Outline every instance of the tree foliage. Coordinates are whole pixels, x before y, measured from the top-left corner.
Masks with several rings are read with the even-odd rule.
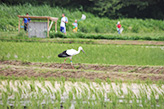
[[[74,9],[78,9],[82,11],[85,11],[93,13],[98,16],[101,17],[120,18],[120,17],[137,18],[151,18],[160,19],[164,19],[164,0],[45,0],[36,0],[38,1],[30,0],[20,0],[18,4],[18,1],[16,0],[1,0],[0,3],[4,3],[10,5],[15,5],[20,4],[29,3],[33,5],[38,5],[47,4],[53,7],[55,6],[66,7],[64,8]]]

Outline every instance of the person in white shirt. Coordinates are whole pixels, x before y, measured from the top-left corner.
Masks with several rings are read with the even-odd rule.
[[[66,14],[62,14],[62,16],[60,26],[60,31],[64,33],[66,36],[66,23],[68,23],[68,20],[66,16],[64,15]]]

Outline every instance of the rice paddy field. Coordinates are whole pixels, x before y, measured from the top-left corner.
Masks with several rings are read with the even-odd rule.
[[[75,109],[79,108],[81,109],[92,108],[96,109],[105,108],[129,108],[127,109],[136,108],[146,109],[155,108],[160,109],[164,108],[164,49],[163,42],[139,43],[139,41],[134,44],[125,42],[124,44],[112,44],[112,41],[108,40],[83,40],[73,39],[67,40],[61,39],[57,39],[60,43],[53,41],[51,42],[47,39],[40,41],[36,40],[30,41],[25,40],[23,41],[15,41],[10,39],[10,41],[4,40],[0,40],[0,104],[0,108],[21,109],[27,108],[28,109],[40,108],[59,109],[69,109],[67,108]],[[69,58],[64,64],[64,58],[58,58],[58,54],[65,50],[73,48],[77,50],[79,46],[82,46],[86,54],[81,53],[73,57],[73,64],[76,69],[72,69]],[[63,64],[63,69],[60,68]],[[71,43],[68,41],[74,41]],[[103,43],[108,42],[110,43]]]

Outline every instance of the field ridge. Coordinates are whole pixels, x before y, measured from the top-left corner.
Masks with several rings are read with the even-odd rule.
[[[23,76],[34,77],[46,77],[44,78],[52,77],[56,78],[61,77],[65,77],[66,79],[73,78],[82,78],[82,77],[86,78],[90,80],[100,79],[103,80],[110,79],[113,81],[117,79],[118,80],[126,81],[128,80],[133,81],[142,80],[144,81],[149,79],[153,81],[157,81],[164,80],[164,67],[162,66],[133,66],[113,65],[101,65],[81,64],[76,64],[74,65],[75,69],[72,69],[70,64],[64,64],[64,68],[62,70],[61,67],[62,64],[58,63],[37,63],[31,62],[11,61],[0,61],[0,75],[7,76],[14,76],[19,77]]]

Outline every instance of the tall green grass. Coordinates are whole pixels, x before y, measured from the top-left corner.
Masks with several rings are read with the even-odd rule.
[[[107,18],[101,18],[97,17],[90,13],[84,12],[82,12],[77,9],[73,10],[69,10],[64,8],[57,7],[51,7],[47,5],[37,6],[32,6],[31,4],[27,4],[14,6],[8,6],[4,4],[1,4],[0,7],[0,31],[16,31],[17,29],[18,23],[18,19],[17,15],[24,15],[28,12],[30,16],[50,16],[59,18],[58,23],[58,32],[59,30],[60,20],[62,13],[65,13],[68,18],[69,22],[67,25],[67,30],[68,32],[72,32],[72,23],[73,23],[75,19],[80,19],[82,14],[85,14],[87,17],[85,21],[82,21],[78,23],[79,25],[79,32],[90,33],[117,33],[116,30],[116,24],[119,20],[120,21],[124,29],[123,33],[143,33],[148,32],[146,33],[153,32],[157,32],[155,33],[162,32],[163,32],[164,28],[164,21],[160,20],[146,19],[145,20],[139,19],[118,19],[114,20]],[[51,29],[54,30],[54,27]]]
[[[29,42],[4,42],[0,41],[0,59],[3,60],[17,60],[35,62],[52,62],[61,63],[65,60],[63,59],[58,57],[57,55],[65,50],[73,48],[77,50],[79,46],[82,46],[84,50],[86,53],[86,55],[81,52],[81,53],[73,57],[73,63],[80,63],[101,64],[108,64],[129,65],[164,65],[164,46],[151,46],[131,45],[106,45],[76,44],[63,44],[49,43]],[[69,59],[66,63],[70,63]]]

